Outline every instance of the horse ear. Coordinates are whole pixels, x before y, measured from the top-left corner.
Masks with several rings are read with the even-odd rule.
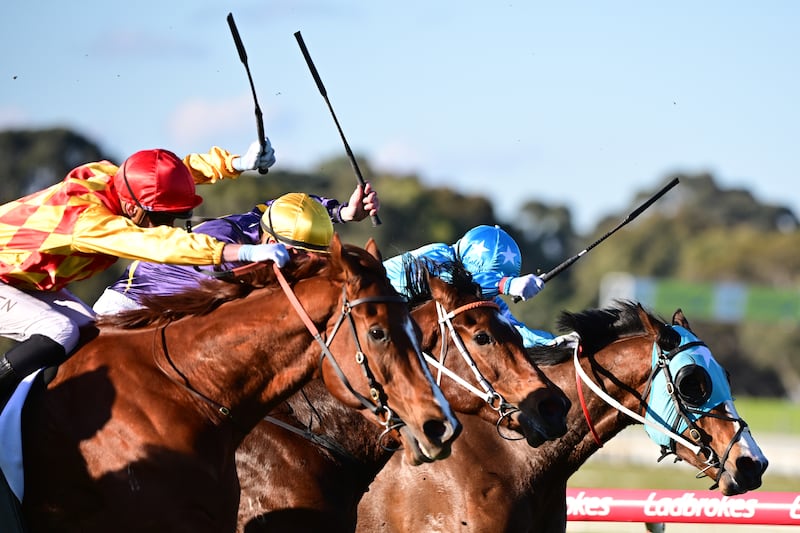
[[[653,335],[658,335],[659,328],[653,322],[650,315],[639,302],[636,306],[639,317],[641,322],[649,333]]]
[[[382,255],[378,248],[378,247],[374,239],[371,236],[366,244],[365,249],[374,257],[380,262],[382,262]]]
[[[688,319],[685,316],[682,309],[678,308],[674,313],[672,319],[672,324],[677,325],[683,327],[691,332],[691,330]]]
[[[340,256],[342,252],[342,244],[338,233],[334,232],[330,243],[329,248],[330,252],[335,255]]]
[[[430,288],[432,299],[438,301],[448,309],[454,306],[450,302],[450,293],[447,289],[447,283],[437,276],[434,276],[429,273],[427,269],[423,269],[423,274],[425,277]]]

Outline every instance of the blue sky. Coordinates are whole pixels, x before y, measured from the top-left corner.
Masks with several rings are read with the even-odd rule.
[[[277,153],[278,168],[301,170],[345,152],[328,110],[311,77],[293,35],[300,29],[352,149],[383,169],[418,172],[428,183],[489,196],[502,219],[509,220],[524,201],[534,199],[569,205],[581,232],[591,229],[601,216],[629,207],[637,191],[659,187],[670,172],[712,172],[723,187],[749,187],[761,201],[786,205],[800,214],[800,36],[800,2],[788,1],[742,2],[731,1],[485,2],[260,0],[170,2],[146,0],[131,2],[12,0],[4,5],[0,28],[0,129],[66,126],[85,134],[120,159],[141,148],[164,147],[182,154],[219,145],[240,153],[257,137],[250,88],[225,19],[232,11],[246,48],[267,131]]]

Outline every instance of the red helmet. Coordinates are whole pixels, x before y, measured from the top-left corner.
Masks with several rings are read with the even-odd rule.
[[[202,197],[196,194],[195,182],[189,170],[175,154],[167,150],[154,149],[140,151],[130,156],[122,165],[114,176],[114,184],[120,200],[135,204],[147,212],[189,212],[203,202]]]

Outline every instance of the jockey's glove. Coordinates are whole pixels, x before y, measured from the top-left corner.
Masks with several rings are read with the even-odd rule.
[[[539,277],[533,274],[529,274],[524,276],[510,278],[504,285],[505,290],[504,293],[521,298],[523,301],[531,298],[538,294],[544,286],[544,281]]]
[[[245,154],[233,159],[232,164],[233,168],[238,172],[242,172],[250,170],[258,170],[262,173],[266,173],[267,169],[271,167],[276,162],[275,153],[268,138],[266,138],[266,145],[262,154],[261,144],[257,141],[252,143]]]
[[[280,267],[284,266],[289,260],[289,253],[283,244],[277,243],[272,244],[242,245],[238,252],[238,257],[239,261],[250,262],[272,261]]]

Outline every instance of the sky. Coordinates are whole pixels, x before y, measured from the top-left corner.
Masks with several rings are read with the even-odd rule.
[[[761,2],[719,1],[479,1],[281,0],[101,1],[11,0],[5,3],[0,28],[0,129],[68,127],[84,135],[120,161],[137,150],[160,147],[182,154],[205,151],[215,144],[240,154],[257,138],[252,92],[225,18],[233,12],[246,52],[268,136],[277,153],[276,169],[307,171],[327,158],[346,155],[330,111],[312,78],[293,34],[300,30],[323,84],[350,147],[379,170],[417,173],[429,186],[447,186],[467,194],[482,194],[491,200],[501,220],[512,220],[523,203],[534,200],[569,206],[579,231],[589,232],[602,217],[629,208],[639,192],[659,189],[673,172],[712,174],[722,188],[749,188],[760,202],[787,206],[800,215],[800,2],[772,0]]]

